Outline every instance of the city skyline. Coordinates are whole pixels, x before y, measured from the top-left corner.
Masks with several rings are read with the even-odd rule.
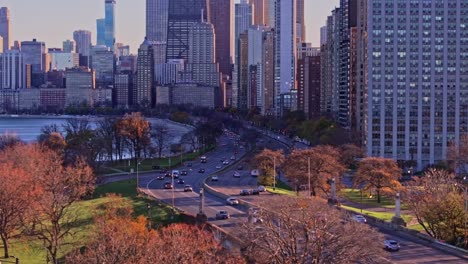
[[[96,43],[96,19],[102,18],[104,13],[104,0],[82,0],[78,4],[71,0],[47,0],[39,1],[17,0],[0,0],[0,7],[5,6],[10,9],[11,21],[11,43],[16,40],[21,41],[31,40],[35,38],[46,43],[47,47],[61,47],[64,40],[73,39],[73,32],[76,30],[88,30],[92,32],[92,43]],[[146,0],[118,0],[116,3],[116,42],[123,43],[130,46],[132,54],[136,54],[138,48],[145,36],[146,26],[145,16]],[[319,46],[320,38],[320,28],[326,19],[327,15],[340,2],[337,0],[328,0],[316,1],[306,0],[305,5],[306,37],[308,42],[312,42],[313,46]],[[241,1],[235,0],[236,3]],[[53,32],[52,36],[49,32]]]

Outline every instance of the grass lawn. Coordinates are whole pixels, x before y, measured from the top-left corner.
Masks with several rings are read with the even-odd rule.
[[[109,200],[104,194],[113,193],[119,194],[126,199],[129,199],[134,209],[135,215],[148,215],[147,203],[151,204],[151,221],[155,227],[169,224],[175,222],[180,222],[178,215],[172,216],[170,208],[158,204],[153,200],[147,199],[142,197],[138,197],[134,187],[136,184],[135,180],[129,180],[127,181],[117,182],[104,185],[97,188],[93,198],[78,203],[71,209],[79,215],[78,220],[79,224],[73,231],[77,233],[73,236],[67,237],[64,242],[68,244],[63,246],[59,255],[62,257],[72,250],[80,247],[84,245],[94,232],[93,216],[99,213],[102,208]],[[27,238],[12,240],[10,244],[10,254],[19,257],[20,263],[33,264],[41,264],[45,263],[46,256],[45,251],[41,242],[35,238],[27,237]],[[14,263],[13,257],[8,260],[0,258],[1,263]],[[0,256],[3,256],[3,248],[0,246]]]
[[[276,187],[274,191],[272,186],[270,186],[266,187],[268,192],[285,195],[289,195],[296,196],[297,194],[291,187],[282,181],[280,181],[280,180],[276,182]]]
[[[361,198],[361,191],[357,189],[343,189],[342,191],[341,189],[341,194],[344,198],[353,202],[371,206],[387,208],[395,208],[395,202],[393,198],[385,196],[381,196],[381,202],[380,205],[377,201],[377,197],[374,193],[371,199],[368,192],[362,192],[362,201]],[[401,208],[403,210],[407,210],[408,206],[406,204],[402,203]]]
[[[371,216],[385,221],[391,221],[392,217],[394,216],[394,212],[377,212],[365,210],[362,210],[362,214]],[[361,209],[347,206],[342,205],[341,207],[345,209],[359,213],[361,213]],[[401,215],[401,216],[407,223],[411,221],[412,217],[413,216],[407,215]]]

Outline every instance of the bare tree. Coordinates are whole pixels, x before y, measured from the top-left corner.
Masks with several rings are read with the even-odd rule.
[[[246,242],[244,252],[250,263],[347,263],[381,263],[386,254],[382,249],[383,241],[383,236],[367,225],[347,220],[347,216],[333,207],[328,206],[325,201],[317,198],[305,198],[286,196],[280,196],[262,204],[262,208],[253,213],[256,221],[249,221],[244,224],[240,235],[242,240]]]
[[[169,132],[168,128],[165,124],[159,123],[158,123],[151,127],[151,137],[152,137],[154,141],[156,146],[155,146],[158,154],[158,158],[162,156],[162,152],[165,148],[169,146]]]
[[[6,133],[7,134],[0,135],[0,150],[10,147],[11,147],[19,143],[21,143],[21,141],[18,136],[14,134],[10,134]]]
[[[467,172],[468,166],[468,135],[462,135],[458,144],[454,143],[456,142],[451,142],[447,150],[447,159],[452,163],[451,165],[452,169],[457,170],[461,173],[466,174],[468,171]]]
[[[191,151],[194,151],[196,149],[197,149],[198,144],[198,140],[197,136],[194,131],[190,131],[182,136],[181,141],[182,144],[190,145],[191,149]]]

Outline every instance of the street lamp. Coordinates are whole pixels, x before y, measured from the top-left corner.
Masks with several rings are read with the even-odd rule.
[[[147,203],[148,217],[148,230],[151,230],[151,207],[150,203]]]

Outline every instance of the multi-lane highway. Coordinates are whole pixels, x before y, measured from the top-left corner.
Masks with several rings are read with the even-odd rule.
[[[240,189],[253,189],[257,187],[257,179],[249,176],[249,169],[246,164],[238,159],[245,154],[245,149],[235,146],[233,140],[223,136],[220,141],[219,148],[207,154],[207,163],[203,163],[199,160],[192,162],[191,167],[183,166],[177,170],[187,170],[188,175],[179,177],[184,180],[184,184],[178,184],[176,178],[174,182],[174,189],[163,189],[164,183],[171,182],[171,178],[167,177],[162,180],[156,179],[159,174],[149,173],[141,174],[140,183],[140,188],[152,196],[168,204],[172,204],[181,210],[194,215],[198,213],[200,201],[199,192],[204,180],[211,175],[217,175],[219,180],[213,181],[207,180],[208,184],[223,194],[245,200],[254,204],[268,198],[271,194],[263,193],[258,196],[239,196]],[[431,247],[428,243],[410,236],[400,235],[392,231],[380,230],[386,238],[398,240],[402,247],[399,252],[391,253],[390,258],[393,263],[466,263],[468,259],[457,256],[451,255]],[[224,199],[205,193],[204,211],[210,222],[223,228],[228,232],[235,234],[236,226],[240,223],[247,221],[246,214],[247,208],[240,206],[229,206]],[[220,209],[230,212],[231,218],[226,220],[216,220],[215,215]],[[184,187],[187,183],[193,187],[194,192],[184,192]],[[265,138],[269,147],[278,147],[279,142],[272,142]],[[240,178],[233,177],[234,170],[242,173]],[[221,161],[227,159],[231,163],[223,166]],[[205,169],[205,173],[198,173],[201,168]],[[231,156],[235,156],[237,160],[230,160]],[[243,169],[237,170],[241,164]],[[380,240],[375,243],[382,243]]]

